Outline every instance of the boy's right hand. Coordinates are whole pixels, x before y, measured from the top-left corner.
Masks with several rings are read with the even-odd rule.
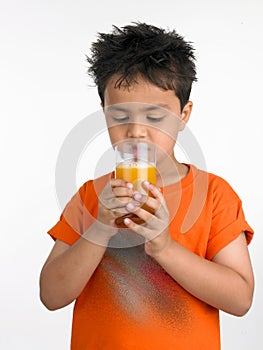
[[[126,208],[127,203],[133,200],[133,196],[134,192],[132,189],[133,185],[132,184],[120,179],[111,179],[108,183],[104,189],[99,197],[98,208],[98,220],[105,225],[117,228],[115,223],[115,219],[123,215],[124,214],[129,213]]]

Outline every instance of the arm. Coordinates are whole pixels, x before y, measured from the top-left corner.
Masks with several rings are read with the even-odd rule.
[[[77,298],[87,283],[99,264],[103,256],[107,246],[97,245],[82,237],[72,246],[71,246],[59,240],[57,240],[47,260],[42,269],[40,277],[40,298],[43,304],[50,310],[55,310],[63,307],[69,304]],[[96,233],[96,227],[93,225],[87,233]]]
[[[129,228],[142,235],[146,238],[145,250],[147,254],[154,258],[166,271],[177,282],[191,294],[214,307],[234,315],[241,316],[245,314],[249,309],[252,301],[254,285],[253,274],[248,251],[245,237],[243,233],[214,256],[212,261],[204,259],[190,251],[172,239],[169,232],[169,214],[164,202],[162,195],[155,186],[145,184],[146,189],[149,189],[155,198],[147,197],[146,204],[155,210],[155,215],[150,214],[141,208],[132,208],[129,204],[127,208],[133,211],[144,220],[147,224],[143,226],[139,226],[130,221],[126,220],[126,224]],[[135,200],[144,202],[145,198],[136,195]]]
[[[71,246],[59,240],[57,240],[49,256],[42,269],[40,277],[40,299],[47,308],[51,310],[55,310],[63,307],[69,304],[78,297],[98,266],[105,252],[109,240],[118,230],[114,223],[119,214],[117,209],[125,208],[126,203],[130,200],[133,193],[129,184],[121,180],[114,179],[110,181],[101,194],[98,206],[98,218],[78,240],[75,244]]]
[[[249,310],[252,301],[254,285],[252,269],[246,244],[246,240],[243,233],[214,256],[212,261],[202,258],[191,252],[173,240],[172,242],[155,257],[156,261],[185,289],[194,296],[218,309],[237,316],[242,316]]]

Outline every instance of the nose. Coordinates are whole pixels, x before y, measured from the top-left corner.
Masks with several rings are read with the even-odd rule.
[[[147,136],[147,132],[146,125],[141,124],[137,123],[129,123],[128,127],[127,136],[130,138],[145,138]]]

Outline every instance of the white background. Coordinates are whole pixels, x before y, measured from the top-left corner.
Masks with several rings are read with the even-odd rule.
[[[263,51],[262,47],[263,17],[263,3],[255,0],[186,1],[170,0],[97,1],[41,0],[6,1],[0,0],[0,88],[1,215],[1,242],[0,265],[1,270],[0,327],[0,347],[5,350],[25,349],[30,350],[69,349],[72,306],[55,312],[48,312],[39,301],[38,280],[41,267],[53,244],[52,240],[45,232],[57,221],[61,209],[57,203],[55,187],[55,169],[57,157],[62,144],[67,135],[80,120],[99,109],[99,101],[96,90],[86,73],[88,67],[85,57],[97,33],[111,30],[111,24],[123,26],[133,21],[140,21],[176,30],[195,46],[199,81],[194,84],[192,96],[194,108],[189,127],[197,138],[205,156],[207,169],[224,177],[234,188],[242,199],[247,219],[256,232],[250,248],[256,279],[256,287],[253,307],[245,317],[237,318],[222,314],[222,350],[259,350],[263,348],[262,327],[262,307],[263,281],[261,268],[263,263],[261,248],[262,240],[262,160],[261,151],[262,117],[261,95]],[[105,147],[107,140],[98,147]]]

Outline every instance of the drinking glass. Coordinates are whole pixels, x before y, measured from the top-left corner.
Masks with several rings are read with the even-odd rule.
[[[115,146],[116,165],[115,174],[115,178],[122,179],[133,184],[133,189],[145,195],[149,195],[142,186],[142,182],[145,180],[151,182],[152,184],[156,184],[156,149],[154,144],[144,141],[134,139],[123,142]],[[124,218],[129,218],[137,224],[144,224],[143,220],[133,213],[128,213],[116,219],[115,222],[118,227],[126,227],[124,223]],[[153,210],[143,203],[142,208],[150,212]]]

